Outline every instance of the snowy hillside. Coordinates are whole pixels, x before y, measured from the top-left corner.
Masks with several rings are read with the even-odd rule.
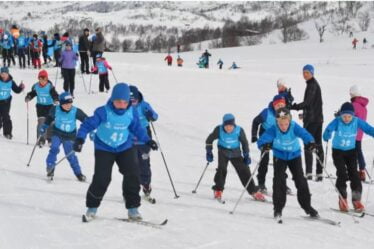
[[[213,200],[211,188],[217,160],[215,147],[215,160],[209,168],[196,195],[191,193],[205,165],[205,139],[226,112],[232,112],[249,137],[252,120],[269,102],[276,93],[276,79],[285,77],[297,103],[302,101],[305,85],[301,72],[304,65],[308,63],[315,65],[315,76],[322,88],[324,107],[325,125],[333,118],[333,114],[343,102],[349,100],[349,87],[353,84],[361,85],[364,93],[370,100],[368,122],[374,124],[373,48],[352,50],[349,38],[341,38],[321,44],[316,40],[283,44],[212,50],[211,69],[207,70],[198,69],[195,63],[201,52],[182,53],[185,64],[184,68],[168,67],[163,63],[164,55],[147,53],[105,53],[117,79],[138,86],[146,98],[160,115],[155,127],[178,193],[182,197],[175,199],[159,152],[152,152],[151,158],[153,173],[153,194],[158,204],[142,203],[140,210],[145,220],[160,221],[167,217],[169,222],[162,230],[116,221],[115,217],[127,217],[121,195],[121,176],[117,170],[113,170],[112,181],[98,212],[98,219],[88,224],[81,223],[81,216],[85,211],[85,195],[89,184],[77,181],[66,161],[57,167],[53,184],[45,180],[45,161],[49,148],[37,149],[29,169],[26,165],[33,145],[26,145],[26,106],[23,94],[13,96],[11,113],[14,129],[12,142],[0,137],[1,162],[0,167],[0,249],[49,249],[53,248],[86,249],[110,249],[129,248],[136,249],[163,248],[184,249],[191,248],[227,249],[231,248],[330,249],[373,248],[374,217],[368,215],[355,224],[348,215],[333,212],[329,208],[337,208],[337,195],[327,178],[321,183],[309,182],[312,195],[312,204],[319,212],[321,216],[342,222],[340,227],[305,220],[300,217],[305,215],[294,196],[289,196],[283,213],[284,225],[274,223],[272,205],[250,201],[251,197],[246,194],[234,215],[228,214],[243,189],[231,165],[229,169],[224,194],[226,201],[224,205]],[[86,95],[81,75],[76,75],[77,87],[75,104],[91,115],[95,108],[106,103],[109,96],[105,94]],[[78,155],[83,171],[88,177],[89,183],[93,172],[93,143],[87,140],[82,152]],[[24,80],[28,91],[36,80],[37,72],[29,69],[21,71],[11,68],[11,73],[17,82]],[[374,156],[374,140],[366,136],[363,145],[370,173]],[[374,188],[368,202],[366,201],[369,185],[364,184],[363,200],[368,213],[374,214]],[[35,141],[36,113],[32,103],[30,109],[31,140]],[[251,143],[252,171],[259,156],[259,150]],[[218,70],[215,64],[220,57],[225,61],[224,70]],[[267,178],[267,187],[271,188],[273,170],[270,166]],[[235,71],[227,69],[233,60],[242,68]],[[331,173],[335,173],[330,154],[326,168]],[[98,79],[96,75],[92,79],[93,90],[98,89]],[[49,68],[50,78],[54,81],[57,69]],[[62,90],[62,78],[57,81],[58,92]],[[370,40],[374,40],[373,34],[363,34]],[[289,178],[288,185],[295,191],[294,185]],[[90,76],[84,76],[85,84],[89,82]],[[110,75],[112,86],[115,79]],[[298,113],[293,112],[295,121]]]

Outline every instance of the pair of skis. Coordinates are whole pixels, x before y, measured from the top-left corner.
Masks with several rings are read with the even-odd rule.
[[[114,219],[120,221],[124,222],[137,224],[154,228],[160,228],[166,225],[168,221],[168,219],[166,219],[161,222],[156,222],[148,221],[140,219],[119,218],[116,218]],[[82,216],[82,221],[83,223],[87,223],[92,221],[96,219],[96,216],[88,216],[84,214]]]

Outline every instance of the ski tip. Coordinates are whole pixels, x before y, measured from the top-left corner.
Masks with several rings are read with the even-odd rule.
[[[168,223],[168,219],[166,219],[161,223],[159,224],[162,225],[162,226],[167,224]]]
[[[191,192],[194,194],[198,193],[194,190]]]

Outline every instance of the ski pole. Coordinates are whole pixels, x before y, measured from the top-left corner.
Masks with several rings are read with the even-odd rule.
[[[328,178],[331,183],[333,186],[335,190],[338,194],[340,199],[343,200],[344,200],[343,196],[342,195],[338,189],[335,185],[332,179],[333,178]],[[359,223],[359,221],[354,217],[356,216],[348,212],[348,216],[349,214],[352,218],[354,222],[355,223]],[[321,161],[318,155],[314,150],[313,152],[315,155],[318,162],[322,165]],[[330,175],[325,167],[323,167],[323,171],[324,169],[325,174]],[[359,217],[362,217],[366,214],[364,213]]]
[[[204,175],[209,165],[209,162],[207,162],[207,163],[199,180],[198,181],[198,182],[195,188],[192,192],[192,193],[196,193],[197,190]]]
[[[35,150],[38,145],[39,141],[42,136],[41,134],[37,139],[37,140],[34,146],[28,162],[27,165],[28,168],[30,165],[30,163],[33,157]]]
[[[91,94],[91,90],[92,76],[92,72],[90,75],[89,87],[89,91],[88,94]]]
[[[84,78],[83,73],[81,75],[84,87],[86,93],[87,93],[87,89]]]
[[[372,169],[370,175],[368,171],[365,167],[365,171],[369,179],[370,184],[371,184],[373,180],[372,180],[371,176],[373,172],[372,173]]]
[[[252,173],[251,176],[247,182],[240,196],[234,206],[233,210],[229,212],[231,213],[229,214],[234,214],[235,211],[245,192],[246,192],[249,185],[258,169],[263,158],[269,151],[265,150],[261,155],[260,159],[257,164]]]
[[[58,74],[59,70],[59,66],[57,66],[56,71],[55,84],[55,88],[57,88]]]
[[[365,206],[367,206],[369,198],[369,195],[372,183],[371,184],[371,179],[369,185],[368,183],[367,197],[365,202]],[[373,158],[373,162],[371,170],[371,175],[373,173],[374,165],[374,160]]]
[[[27,146],[29,143],[29,102],[27,102]]]
[[[114,78],[116,82],[117,84],[118,82],[118,81],[114,73],[113,68],[111,71]]]
[[[53,167],[54,168],[63,161],[73,154],[74,154],[74,150],[73,150],[70,152],[62,158],[56,163],[55,164]]]
[[[178,196],[172,180],[172,178],[169,171],[166,161],[165,157],[160,144],[158,138],[157,134],[152,121],[150,123],[157,142],[158,146],[160,150],[161,155],[166,169],[170,182],[172,186],[175,197],[174,198],[176,199],[180,197],[181,196]]]

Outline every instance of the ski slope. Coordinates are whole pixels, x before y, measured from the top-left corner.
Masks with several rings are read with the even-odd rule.
[[[325,127],[342,103],[349,100],[349,87],[353,84],[360,84],[363,93],[370,98],[368,122],[374,125],[373,49],[351,49],[350,38],[340,38],[323,44],[311,41],[283,44],[211,50],[211,70],[197,69],[196,63],[201,52],[182,53],[185,64],[183,68],[167,67],[164,61],[165,54],[105,54],[118,80],[137,85],[159,114],[155,127],[178,193],[182,197],[175,199],[160,153],[152,152],[151,158],[153,174],[153,196],[158,200],[155,205],[143,201],[140,211],[145,220],[158,221],[168,218],[169,222],[164,228],[158,229],[117,221],[115,217],[127,217],[121,194],[121,176],[117,170],[113,170],[112,181],[98,212],[98,219],[88,224],[81,223],[81,216],[85,211],[85,195],[89,184],[78,182],[66,161],[57,166],[53,183],[46,182],[45,161],[49,148],[37,149],[30,167],[26,167],[33,145],[26,145],[26,129],[27,115],[24,100],[25,94],[14,95],[11,112],[14,128],[12,142],[0,137],[0,249],[55,249],[59,248],[80,249],[159,248],[188,249],[275,248],[279,249],[320,248],[354,248],[366,249],[373,248],[374,217],[366,216],[356,225],[348,215],[332,212],[329,208],[337,208],[337,195],[328,179],[321,183],[309,182],[312,195],[312,204],[322,216],[342,222],[340,227],[305,220],[300,217],[306,215],[298,204],[295,196],[289,196],[283,214],[284,225],[276,224],[273,219],[272,204],[255,202],[246,194],[234,215],[229,214],[243,189],[231,165],[229,169],[224,196],[227,203],[223,205],[213,200],[211,187],[217,161],[216,146],[214,150],[215,160],[209,167],[196,194],[191,193],[206,164],[204,143],[207,136],[220,121],[224,113],[231,112],[236,116],[237,124],[244,128],[249,139],[252,120],[269,102],[276,93],[276,80],[281,77],[286,78],[297,103],[302,101],[305,85],[301,72],[303,66],[308,63],[315,65],[315,76],[322,88],[324,105]],[[106,103],[109,95],[104,93],[88,95],[84,90],[82,77],[79,73],[76,77],[77,86],[75,104],[91,116],[95,108]],[[87,139],[82,152],[78,156],[84,174],[91,180],[94,162],[92,142]],[[29,91],[37,76],[37,71],[29,69],[21,70],[11,68],[11,73],[17,82],[23,80]],[[370,172],[374,156],[374,141],[366,135],[362,144]],[[33,101],[30,105],[30,141],[36,140],[36,114]],[[368,185],[364,184],[363,200],[368,212],[374,213],[374,193],[366,204]],[[259,158],[259,150],[251,143],[252,169]],[[330,173],[335,173],[330,154],[326,166]],[[98,76],[92,76],[92,89],[98,91]],[[225,62],[223,70],[219,70],[215,64],[220,57]],[[238,70],[227,70],[233,60],[242,68]],[[272,166],[267,176],[267,187],[271,190]],[[50,79],[55,82],[56,68],[49,68]],[[57,90],[62,91],[62,79],[58,77]],[[84,75],[85,83],[89,84],[90,76]],[[288,185],[295,191],[294,184],[288,179]],[[114,85],[114,77],[110,74],[110,83]],[[367,34],[367,40],[374,40],[371,34]],[[293,112],[296,121],[297,112]]]

